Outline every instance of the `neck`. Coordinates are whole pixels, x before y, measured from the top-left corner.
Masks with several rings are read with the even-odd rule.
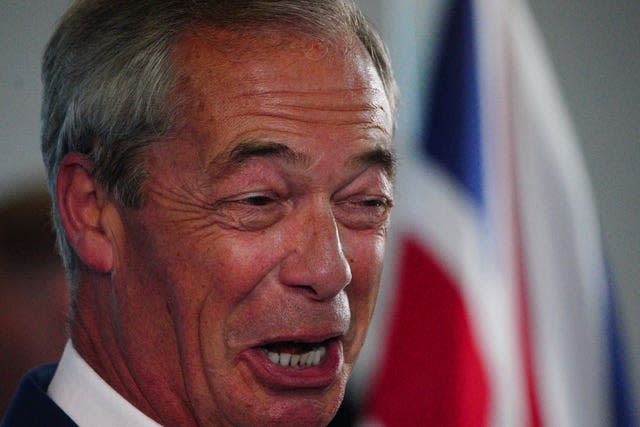
[[[127,363],[126,351],[122,347],[117,338],[117,330],[111,314],[112,303],[106,292],[100,292],[111,289],[110,284],[106,283],[81,284],[78,288],[77,300],[70,321],[70,336],[75,349],[78,353],[105,382],[119,394],[146,415],[158,422],[163,423],[162,417],[140,387],[135,374],[129,367]]]

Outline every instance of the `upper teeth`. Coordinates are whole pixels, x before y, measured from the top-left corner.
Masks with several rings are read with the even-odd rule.
[[[267,356],[272,363],[281,365],[287,367],[303,367],[318,366],[321,360],[326,353],[326,348],[322,346],[314,350],[302,354],[280,353],[265,350]]]

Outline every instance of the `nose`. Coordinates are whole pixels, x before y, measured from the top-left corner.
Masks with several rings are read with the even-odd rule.
[[[345,256],[338,226],[330,206],[319,208],[317,204],[300,214],[292,228],[287,231],[289,241],[292,245],[287,255],[281,264],[279,274],[280,282],[287,286],[308,290],[312,298],[318,300],[326,300],[334,297],[351,282],[352,278],[351,268]]]

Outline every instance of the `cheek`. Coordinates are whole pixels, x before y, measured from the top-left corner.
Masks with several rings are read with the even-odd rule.
[[[199,281],[206,282],[207,293],[197,314],[199,319],[201,336],[217,336],[219,341],[216,353],[228,348],[229,343],[238,328],[247,325],[247,318],[251,319],[251,310],[255,310],[255,302],[260,285],[275,267],[281,256],[276,242],[278,237],[264,234],[250,239],[237,235],[219,238],[211,246],[209,256],[198,255],[196,268],[199,272]],[[223,357],[220,353],[217,357]]]
[[[182,362],[188,390],[192,400],[198,402],[198,411],[202,413],[221,410],[225,406],[241,405],[237,396],[231,398],[228,390],[246,391],[249,383],[236,368],[233,349],[228,343],[240,329],[238,324],[247,328],[246,313],[256,307],[251,303],[255,288],[273,267],[276,251],[272,248],[265,248],[261,241],[248,242],[237,236],[217,234],[214,238],[176,242],[164,258],[168,262],[175,257],[179,261],[166,270],[172,279],[165,279],[172,288],[172,303],[175,307],[174,319],[180,338]]]
[[[238,236],[222,237],[217,239],[209,246],[206,254],[197,255],[198,269],[202,274],[201,280],[206,281],[209,288],[210,296],[229,307],[234,307],[242,302],[277,264],[280,257],[274,237],[265,235],[258,238],[244,239]]]
[[[347,289],[352,288],[352,293],[354,297],[361,299],[366,298],[377,291],[378,284],[381,274],[384,255],[385,239],[383,236],[375,235],[366,235],[365,237],[358,236],[345,245],[345,254],[352,270],[353,278],[352,283]]]
[[[352,270],[353,277],[352,282],[346,289],[349,300],[352,318],[352,328],[348,341],[349,350],[348,361],[353,363],[363,343],[375,307],[381,274],[385,242],[383,237],[370,235],[368,239],[358,239],[359,244],[351,247],[353,251],[347,254]]]

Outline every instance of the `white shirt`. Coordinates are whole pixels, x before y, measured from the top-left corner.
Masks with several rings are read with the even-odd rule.
[[[120,395],[103,380],[86,362],[73,347],[72,343],[68,340],[56,371],[47,391],[50,398],[80,427],[88,426],[95,427],[118,427],[122,426],[135,427],[159,427],[160,425],[145,415]]]

